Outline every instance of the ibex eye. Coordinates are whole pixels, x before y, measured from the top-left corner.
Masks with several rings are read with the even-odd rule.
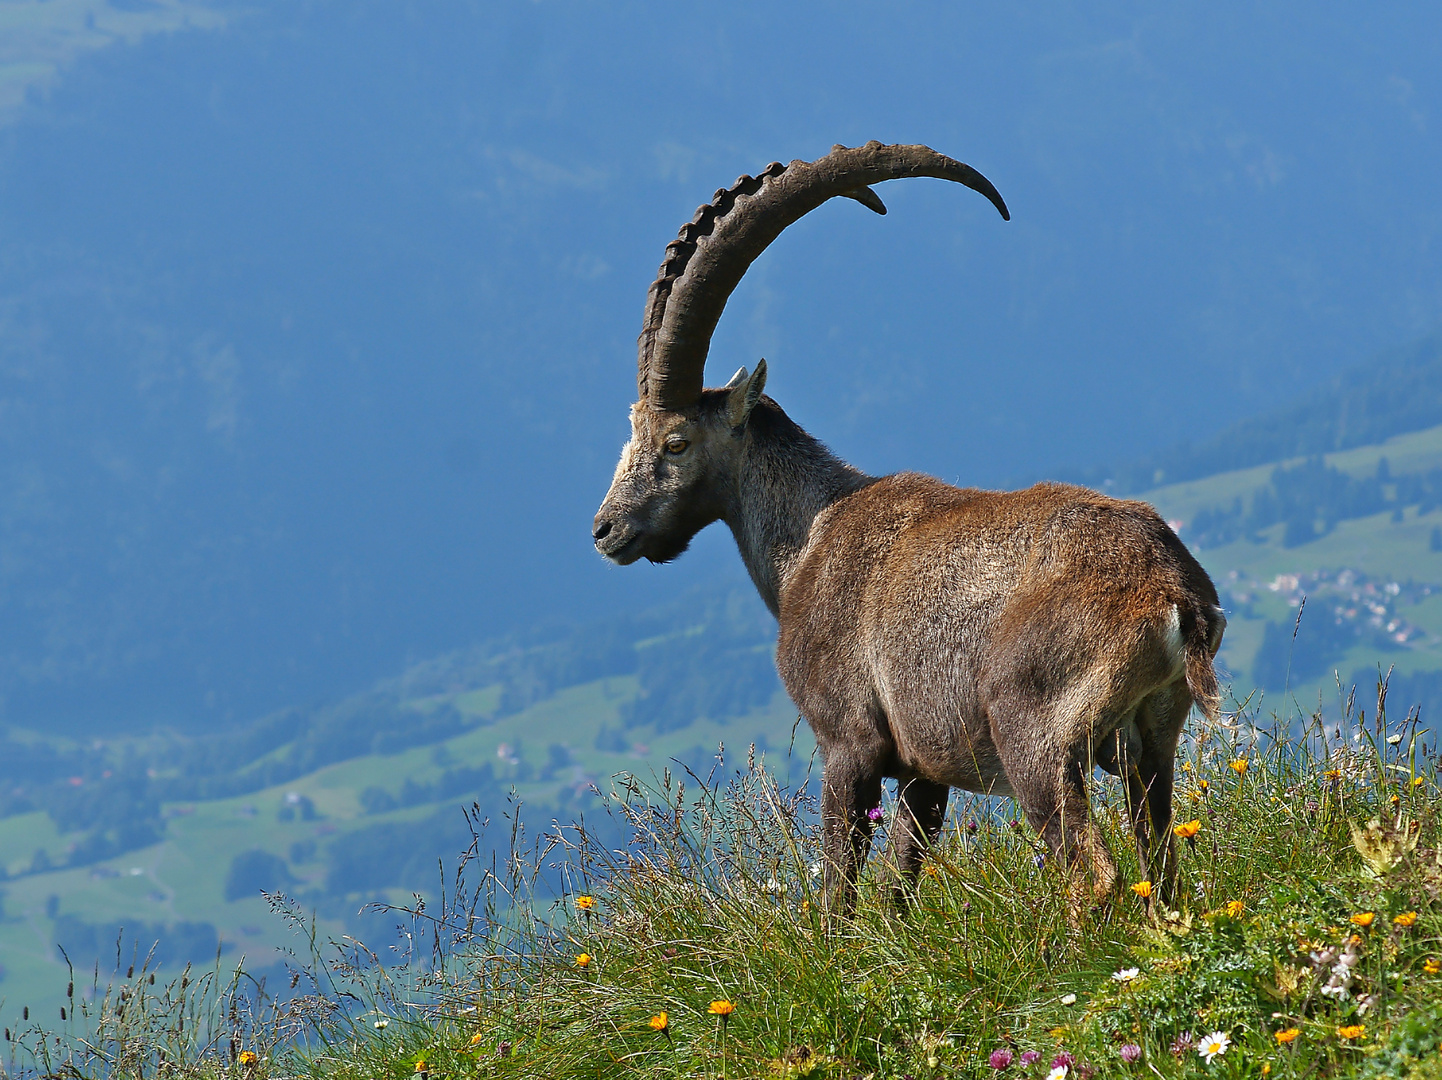
[[[680,454],[688,448],[689,444],[686,440],[676,440],[667,442],[665,448],[668,453],[675,454]]]

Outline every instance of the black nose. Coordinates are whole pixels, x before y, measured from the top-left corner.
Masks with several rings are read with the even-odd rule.
[[[612,523],[608,520],[598,518],[593,525],[593,540],[600,541],[608,535],[612,528]]]

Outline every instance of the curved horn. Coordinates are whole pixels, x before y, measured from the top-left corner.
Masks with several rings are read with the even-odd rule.
[[[640,398],[659,408],[676,411],[688,408],[699,400],[711,336],[729,297],[751,263],[789,225],[834,196],[847,196],[884,215],[886,209],[869,185],[897,178],[926,176],[956,181],[986,196],[1007,221],[1010,213],[996,188],[976,170],[922,145],[886,145],[873,141],[860,148],[834,147],[831,153],[812,162],[771,163],[756,177],[742,175],[730,189],[718,190],[711,203],[701,207],[667,247],[665,260],[648,294],[643,329],[638,342],[638,386]]]

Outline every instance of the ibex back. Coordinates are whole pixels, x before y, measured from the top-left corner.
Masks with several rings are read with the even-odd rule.
[[[1009,219],[1002,197],[977,171],[925,147],[870,144],[811,161],[776,164],[716,195],[670,245],[648,299],[639,348],[639,399],[631,411],[632,432],[594,526],[595,547],[616,564],[675,559],[702,528],[720,519],[731,528],[753,581],[780,625],[777,664],[786,689],[814,731],[823,762],[823,817],[827,894],[834,909],[850,910],[885,777],[898,779],[898,810],[891,831],[901,904],[941,826],[950,787],[1012,796],[1074,879],[1079,904],[1114,891],[1118,872],[1090,812],[1086,782],[1094,764],[1126,778],[1128,808],[1143,870],[1165,902],[1176,875],[1171,828],[1174,756],[1191,704],[1214,716],[1219,695],[1212,663],[1226,625],[1211,580],[1151,507],[1056,483],[1011,493],[960,489],[918,474],[869,477],[838,459],[764,395],[765,360],[719,389],[703,390],[702,373],[711,335],[729,296],[751,262],[789,224],[837,194],[886,212],[869,184],[912,175],[954,180],[982,193]]]

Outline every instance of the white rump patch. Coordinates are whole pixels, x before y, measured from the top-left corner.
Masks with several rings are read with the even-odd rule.
[[[1185,644],[1182,637],[1180,614],[1179,608],[1175,604],[1170,607],[1166,621],[1166,648],[1178,671],[1184,670],[1185,660]]]

